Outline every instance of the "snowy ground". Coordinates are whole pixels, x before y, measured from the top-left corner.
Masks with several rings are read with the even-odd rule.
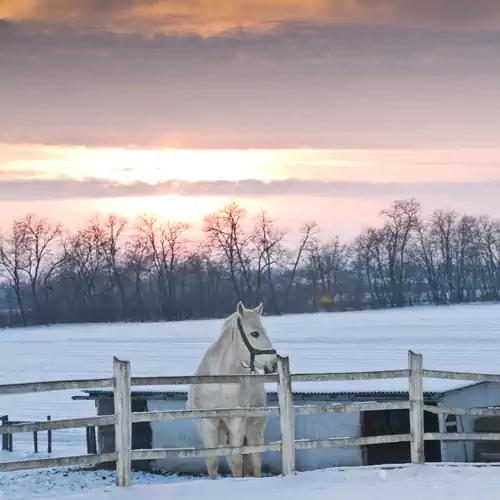
[[[75,467],[71,468],[47,469],[30,470],[0,473],[0,500],[26,500],[42,498],[59,498],[63,495],[72,495],[97,491],[101,492],[112,491],[116,488],[114,471],[94,470]],[[133,485],[147,485],[164,484],[181,481],[189,481],[189,478],[176,476],[164,476],[138,472],[133,473]],[[27,454],[19,453],[12,454],[3,452],[5,460],[39,458],[48,458],[48,455],[40,454],[31,456]]]
[[[37,483],[31,479],[24,481],[26,473],[16,473],[9,481],[15,486],[9,487],[8,482],[0,483],[0,500],[39,500],[43,499],[74,500],[180,500],[212,500],[224,498],[247,500],[270,498],[293,500],[331,500],[335,498],[359,500],[370,498],[374,500],[468,500],[475,498],[486,500],[498,499],[500,484],[500,467],[454,467],[427,465],[426,466],[387,470],[374,468],[333,469],[300,473],[291,477],[275,477],[258,479],[246,478],[242,479],[196,480],[156,477],[140,474],[134,475],[134,484],[129,488],[118,488],[113,485],[113,474],[104,472],[39,472]]]
[[[264,323],[275,346],[281,354],[290,355],[292,372],[350,371],[406,368],[408,348],[423,353],[425,368],[498,373],[499,369],[500,335],[500,304],[440,307],[418,307],[406,309],[329,314],[297,315],[264,318]],[[114,355],[131,361],[133,375],[184,375],[193,373],[207,347],[218,336],[221,320],[170,323],[73,325],[5,330],[0,330],[0,384],[43,380],[112,377],[112,359]],[[96,415],[92,401],[72,401],[70,397],[82,391],[61,391],[57,392],[0,397],[0,415],[7,414],[14,420],[43,420],[49,415],[53,418],[72,418]],[[407,390],[406,379],[345,382],[295,383],[294,390],[322,391],[327,390]],[[84,450],[85,438],[83,428],[53,431],[54,455],[78,454]],[[425,390],[443,390],[457,385],[457,381],[426,379],[424,383]],[[14,435],[15,450],[33,451],[31,434]],[[46,433],[39,433],[40,451],[46,449]]]
[[[425,368],[498,373],[500,345],[500,304],[418,308],[333,314],[295,315],[265,318],[264,323],[275,346],[281,354],[290,356],[293,372],[351,371],[406,368],[408,348],[423,353]],[[218,336],[221,320],[170,323],[76,325],[0,330],[0,384],[44,380],[111,377],[113,355],[132,361],[133,375],[184,375],[193,373],[207,347]],[[43,420],[49,414],[53,419],[82,417],[95,415],[94,403],[90,401],[72,401],[70,397],[82,391],[62,391],[28,395],[0,396],[0,416],[7,413],[13,420]],[[407,390],[407,380],[336,382],[294,384],[294,390],[320,391],[325,390]],[[53,431],[53,457],[85,453],[85,437],[83,429]],[[18,434],[13,436],[16,455],[33,453],[32,434]],[[443,390],[458,385],[455,381],[425,379],[425,390]],[[40,451],[46,450],[46,432],[38,434]],[[41,481],[46,472],[31,473],[22,473]],[[0,461],[13,459],[9,453],[2,453]],[[5,479],[0,473],[0,487]]]

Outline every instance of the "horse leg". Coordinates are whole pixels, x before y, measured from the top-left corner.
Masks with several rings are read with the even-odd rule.
[[[248,418],[247,428],[246,439],[249,446],[259,445],[264,444],[264,435],[265,419],[255,418]],[[261,453],[253,453],[249,455],[252,465],[252,471],[254,477],[261,477],[262,467]]]
[[[249,454],[243,454],[243,476],[252,476],[252,464],[250,459],[251,455]],[[243,442],[243,446],[247,446],[248,444],[246,436],[245,437]]]
[[[205,448],[216,448],[220,446],[219,439],[219,421],[214,419],[201,419],[196,423],[198,424],[199,432]],[[205,460],[208,474],[210,479],[216,479],[219,465],[219,457],[205,457]]]
[[[226,420],[226,425],[228,429],[229,437],[229,445],[232,447],[237,447],[242,446],[244,441],[246,428],[246,419],[241,417]],[[227,456],[227,461],[228,465],[231,470],[233,477],[238,478],[243,477],[243,454],[235,454]]]

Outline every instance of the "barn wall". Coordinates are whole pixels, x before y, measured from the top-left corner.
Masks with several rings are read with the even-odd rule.
[[[359,412],[350,413],[297,416],[295,420],[296,439],[321,439],[335,437],[361,437]],[[203,448],[203,444],[198,434],[194,421],[190,420],[179,420],[170,422],[151,422],[152,440],[153,448]],[[337,448],[325,449],[299,450],[296,454],[296,467],[298,471],[312,470],[336,466],[347,466],[362,465],[362,455],[360,447],[350,447],[343,449]],[[192,474],[206,474],[204,459],[195,458],[157,460],[153,465],[158,471]],[[157,411],[180,410],[185,409],[186,400],[147,400],[148,411]],[[281,474],[281,453],[262,453],[263,472]],[[269,417],[265,432],[265,443],[280,441],[279,417]],[[331,401],[308,399],[306,404],[323,406],[331,404]],[[220,461],[220,473],[229,473],[226,461],[223,457]],[[268,405],[275,406],[276,401],[269,401]],[[296,400],[295,404],[304,404],[304,402]]]
[[[440,407],[457,408],[478,408],[490,406],[500,406],[500,384],[494,383],[486,382],[449,392],[443,395],[442,400],[439,404]],[[473,442],[459,442],[445,441],[442,445],[442,460],[445,462],[470,462],[475,461],[475,448],[481,444]],[[457,422],[458,432],[474,432],[475,422],[478,417],[470,416],[457,416]],[[454,430],[448,427],[448,432]]]

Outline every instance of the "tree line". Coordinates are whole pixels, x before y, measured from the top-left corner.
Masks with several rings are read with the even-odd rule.
[[[161,221],[151,216],[142,216],[131,222],[112,215],[94,219],[77,231],[69,232],[59,224],[29,214],[13,222],[11,228],[0,235],[1,326],[11,326],[77,322],[181,320],[224,316],[232,312],[238,299],[250,306],[264,300],[267,314],[277,314],[393,307],[427,303],[443,304],[477,301],[496,301],[500,299],[500,221],[484,216],[461,215],[452,210],[435,210],[428,219],[423,217],[421,204],[414,199],[396,201],[381,213],[382,225],[365,230],[350,243],[322,235],[319,225],[314,221],[303,224],[297,242],[290,242],[290,233],[264,210],[252,219],[236,202],[204,217],[201,242],[188,240],[189,225],[181,221]]]

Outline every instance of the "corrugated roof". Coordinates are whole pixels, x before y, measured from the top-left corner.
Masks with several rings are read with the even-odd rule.
[[[312,397],[316,396],[331,397],[347,396],[367,398],[380,398],[394,396],[404,396],[408,395],[408,391],[348,391],[334,392],[330,391],[316,392],[293,391],[293,394],[300,397]],[[132,396],[139,397],[151,397],[164,396],[167,400],[170,396],[173,398],[183,396],[187,396],[187,391],[179,390],[175,391],[169,390],[153,390],[139,389],[131,391]],[[83,390],[90,398],[111,396],[113,393],[112,389]],[[444,392],[427,391],[423,394],[429,398],[434,398],[442,396]],[[277,391],[267,391],[268,396],[277,396]],[[468,384],[468,386],[475,384]]]

